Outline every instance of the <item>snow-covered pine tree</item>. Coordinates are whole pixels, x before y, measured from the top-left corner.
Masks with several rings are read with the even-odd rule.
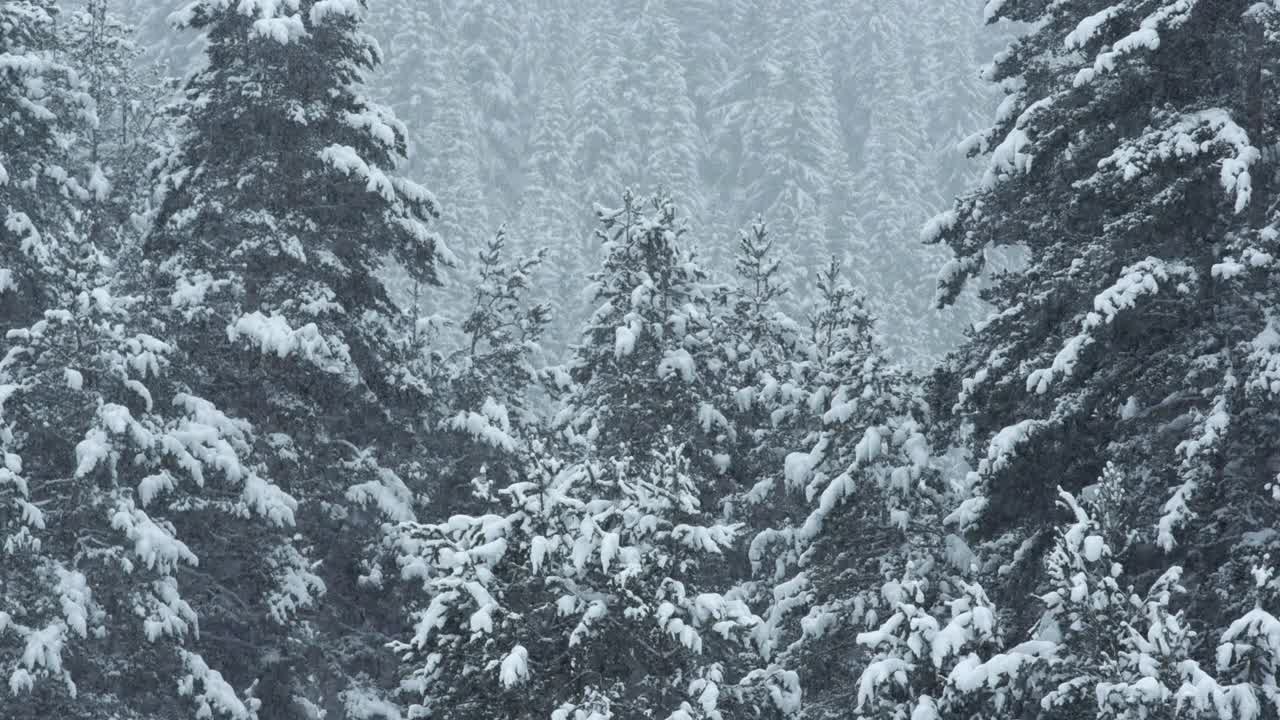
[[[78,211],[77,202],[87,200],[98,185],[86,179],[101,177],[96,173],[76,168],[70,147],[80,128],[95,123],[91,98],[80,90],[70,67],[57,57],[57,4],[51,0],[19,0],[0,6],[0,108],[0,166],[0,308],[0,334],[38,319],[42,311],[66,299],[48,296],[62,286],[54,282],[76,253],[72,230]]]
[[[961,719],[974,717],[1119,718],[1134,720],[1175,717],[1180,696],[1200,690],[1204,693],[1188,700],[1201,704],[1223,698],[1216,683],[1186,659],[1194,634],[1170,605],[1180,588],[1181,568],[1175,566],[1162,573],[1140,598],[1131,587],[1121,588],[1125,570],[1113,559],[1108,536],[1125,537],[1124,528],[1105,528],[1069,493],[1061,492],[1060,506],[1070,514],[1070,521],[1059,530],[1046,561],[1047,591],[1038,597],[1044,610],[1029,639],[1003,648],[1008,635],[999,630],[999,616],[978,584],[945,579],[940,588],[952,588],[948,623],[930,603],[935,587],[911,576],[886,588],[896,596],[894,611],[879,629],[861,634],[857,642],[876,650],[858,682],[858,709],[860,717]]]
[[[76,139],[94,122],[92,97],[73,89],[71,71],[53,58],[53,3],[19,2],[0,6],[0,92],[8,109],[0,120],[0,196],[6,221],[0,232],[1,277],[0,430],[4,467],[0,474],[0,672],[7,684],[0,708],[4,718],[141,718],[190,712],[239,720],[251,720],[257,702],[245,694],[248,683],[233,686],[215,669],[228,654],[208,620],[235,601],[235,612],[255,612],[279,629],[290,624],[294,611],[311,603],[318,582],[290,542],[296,502],[269,480],[246,425],[174,380],[174,347],[159,339],[144,297],[124,292],[110,260],[80,231],[88,202],[102,201],[103,180],[94,168],[77,173]],[[196,566],[226,550],[224,532],[251,547],[234,570],[241,592],[236,595]]]
[[[701,482],[676,437],[669,430],[654,440],[651,454],[643,458],[563,463],[535,448],[526,478],[496,492],[490,512],[477,516],[458,515],[440,523],[404,525],[400,543],[405,574],[424,581],[424,601],[415,612],[413,637],[396,647],[404,654],[407,673],[403,688],[414,701],[407,716],[457,720],[495,717],[618,720],[658,717],[679,720],[728,718],[736,700],[734,682],[719,659],[732,656],[758,620],[739,598],[719,592],[719,562],[732,543],[737,527],[717,521],[715,511],[700,504]]]
[[[1182,664],[1191,649],[1193,635],[1181,616],[1168,607],[1181,588],[1182,567],[1174,566],[1160,574],[1140,599],[1131,584],[1124,588],[1125,570],[1113,555],[1112,538],[1125,539],[1125,528],[1104,528],[1069,492],[1060,492],[1059,504],[1071,515],[1071,522],[1060,532],[1044,563],[1049,592],[1039,596],[1046,609],[1033,631],[1033,639],[1051,640],[1056,646],[1052,659],[1042,664],[1042,673],[1028,686],[1027,699],[1038,703],[1046,718],[1074,718],[1082,715],[1123,719],[1173,718],[1176,708],[1174,698],[1182,683]],[[1115,484],[1119,478],[1113,466],[1104,474],[1102,485]],[[1115,494],[1106,493],[1094,513],[1119,499]]]
[[[163,65],[148,63],[145,51],[136,40],[137,30],[119,14],[124,4],[118,0],[85,0],[72,5],[60,27],[61,55],[78,76],[84,92],[93,100],[98,122],[84,126],[75,143],[75,151],[87,163],[100,169],[102,176],[94,178],[94,200],[80,218],[81,234],[114,256],[122,243],[136,239],[145,227],[144,217],[150,198],[147,176],[148,165],[172,148],[172,119],[164,112],[176,84],[164,74]]]
[[[789,290],[782,282],[783,271],[774,241],[763,220],[757,219],[750,229],[739,233],[735,265],[737,280],[727,299],[731,309],[720,317],[720,343],[724,349],[726,366],[726,389],[732,397],[722,405],[737,434],[729,472],[738,488],[747,492],[761,482],[772,483],[782,480],[778,472],[789,449],[798,445],[808,428],[808,413],[804,406],[809,343],[803,326],[784,313],[780,302]]]
[[[471,310],[461,324],[463,345],[441,363],[443,377],[432,377],[431,386],[444,415],[437,423],[437,431],[423,441],[428,454],[441,460],[435,466],[429,513],[438,518],[476,509],[492,498],[492,493],[513,483],[522,474],[526,447],[540,428],[541,419],[535,412],[528,395],[539,380],[540,340],[550,319],[547,305],[530,301],[530,282],[545,254],[508,260],[506,231],[499,231],[479,257]]]
[[[302,550],[319,564],[327,599],[306,633],[294,632],[283,643],[239,656],[235,681],[259,679],[265,712],[274,717],[315,714],[316,708],[334,713],[392,681],[381,647],[401,617],[382,575],[367,567],[367,544],[378,541],[383,520],[411,520],[421,487],[413,477],[400,478],[427,387],[414,370],[409,317],[393,300],[378,271],[391,258],[422,284],[431,284],[448,252],[426,224],[437,212],[430,193],[396,173],[406,150],[406,129],[391,112],[361,95],[363,78],[380,60],[377,44],[360,29],[366,12],[364,0],[288,0],[281,2],[198,0],[175,16],[176,24],[207,34],[207,64],[186,86],[180,145],[160,166],[159,208],[144,250],[146,266],[171,339],[183,355],[175,364],[189,387],[246,421],[271,457],[272,474],[298,501]],[[234,580],[235,568],[258,549],[244,542],[210,564],[208,572]],[[258,617],[229,613],[218,619],[226,636],[257,632]]]
[[[517,93],[516,80],[520,35],[518,28],[531,12],[524,3],[495,3],[484,0],[453,0],[457,5],[458,20],[457,35],[453,40],[462,48],[461,68],[470,90],[481,122],[477,130],[482,148],[482,177],[489,211],[504,223],[512,216],[520,186],[521,153],[525,129],[521,125],[522,114],[527,110]]]
[[[994,709],[1010,713],[1013,701],[1023,695],[1024,672],[1040,663],[1040,655],[1052,647],[1050,643],[1028,643],[1007,653],[994,652],[1001,645],[997,611],[979,584],[945,577],[938,581],[929,580],[930,560],[922,559],[909,564],[902,579],[886,583],[881,592],[889,611],[883,623],[856,636],[857,643],[871,652],[856,682],[855,717],[888,720],[935,720],[980,717]],[[839,716],[820,707],[804,709],[802,717]]]
[[[443,107],[440,93],[450,68],[446,43],[447,31],[440,13],[442,9],[439,3],[415,2],[411,0],[386,0],[369,19],[369,30],[377,39],[385,57],[380,72],[371,81],[379,99],[391,106],[408,127],[409,160],[405,169],[416,174],[424,174],[435,155],[425,151],[433,146],[427,134],[437,114]]]
[[[430,155],[423,159],[424,171],[444,188],[441,194],[442,205],[439,232],[442,238],[467,258],[483,250],[491,227],[490,203],[482,179],[487,156],[479,135],[481,116],[463,76],[463,59],[458,48],[445,48],[443,82],[436,92],[439,100],[430,126],[426,127],[421,151]],[[474,269],[463,265],[458,271],[459,285],[464,285],[474,278]],[[437,293],[436,299],[441,306],[448,307],[450,297]]]
[[[556,444],[518,443],[527,460],[522,475],[488,493],[489,505],[474,515],[457,515],[442,523],[407,523],[398,534],[405,574],[423,579],[427,593],[414,611],[414,636],[399,646],[407,662],[404,688],[415,700],[410,716],[431,712],[433,717],[719,718],[741,698],[735,676],[756,619],[724,573],[724,557],[734,546],[738,525],[724,522],[721,508],[724,417],[715,407],[717,370],[709,292],[685,247],[672,204],[662,197],[640,205],[628,194],[621,210],[600,212],[607,260],[596,280],[599,309],[586,329],[571,377],[559,377],[568,394]]]
[[[181,355],[154,335],[145,297],[117,294],[119,284],[103,271],[107,262],[87,244],[80,261],[61,267],[58,290],[42,295],[68,301],[50,306],[33,325],[8,331],[0,364],[0,502],[0,669],[9,690],[0,697],[0,714],[7,718],[154,718],[189,713],[228,720],[254,720],[259,703],[249,679],[235,673],[249,650],[264,653],[290,633],[298,611],[311,607],[324,586],[293,542],[297,501],[274,483],[248,423],[229,415],[176,380]],[[259,617],[253,643],[224,632],[227,615]]]
[[[927,17],[934,7],[933,3],[898,1],[875,4],[859,13],[846,49],[856,54],[851,63],[861,92],[878,100],[865,108],[858,117],[863,124],[853,162],[856,168],[850,203],[856,222],[848,226],[847,253],[857,260],[846,260],[857,285],[872,301],[872,309],[882,314],[892,311],[895,319],[892,330],[906,352],[902,359],[916,363],[954,345],[957,335],[942,339],[933,334],[943,327],[929,307],[929,275],[919,271],[940,262],[938,250],[917,242],[918,228],[947,197],[936,191],[935,179],[928,172],[934,165],[925,105],[928,99],[915,59],[928,30],[913,23],[914,18]]]
[[[1254,568],[1253,608],[1232,622],[1222,634],[1215,653],[1216,679],[1202,669],[1199,663],[1187,659],[1179,666],[1185,680],[1177,693],[1177,707],[1182,715],[1205,720],[1274,720],[1280,716],[1280,692],[1277,688],[1277,679],[1280,675],[1280,621],[1265,607],[1274,607],[1280,586],[1269,556],[1264,556]]]
[[[823,4],[826,48],[823,55],[834,78],[834,92],[842,139],[850,164],[832,178],[836,197],[829,253],[842,257],[856,286],[863,290],[874,314],[895,319],[882,329],[893,358],[917,370],[931,366],[957,345],[968,322],[980,318],[985,311],[970,292],[944,313],[930,308],[930,270],[946,258],[946,251],[917,242],[918,229],[945,201],[963,191],[973,179],[978,165],[954,150],[957,143],[982,124],[990,100],[977,73],[976,48],[995,45],[1001,35],[979,38],[980,17],[969,0],[887,0],[870,4],[855,0],[839,0]]]
[[[1027,267],[997,277],[985,296],[997,309],[937,376],[936,407],[956,423],[975,459],[974,493],[956,519],[990,545],[979,550],[987,568],[1009,565],[1002,582],[1030,587],[1047,545],[1056,482],[1073,493],[1092,483],[1107,462],[1114,462],[1125,483],[1126,506],[1140,534],[1117,558],[1133,572],[1179,563],[1201,591],[1190,598],[1189,622],[1221,627],[1240,612],[1252,556],[1259,550],[1279,551],[1277,474],[1276,349],[1274,258],[1280,236],[1274,212],[1277,128],[1274,112],[1277,11],[1268,4],[1239,0],[1092,0],[1067,4],[1017,0],[989,0],[986,17],[1026,23],[1023,35],[986,71],[1007,92],[991,128],[971,139],[971,150],[989,155],[989,168],[976,187],[926,227],[925,238],[945,243],[957,254],[940,277],[941,301],[949,301],[980,271],[990,248],[1020,244],[1027,251]]]
[[[691,454],[699,475],[711,478],[725,471],[732,460],[725,451],[735,434],[719,404],[728,396],[723,391],[724,360],[715,331],[713,292],[687,244],[684,227],[670,198],[637,199],[627,192],[620,209],[599,210],[605,258],[602,269],[592,277],[597,308],[585,328],[569,370],[575,385],[555,421],[570,442],[606,459],[645,458],[668,427]]]
[[[746,47],[735,47],[730,40],[736,8],[723,0],[687,0],[670,9],[675,17],[687,59],[684,65],[688,95],[694,109],[696,124],[695,130],[703,144],[698,153],[698,168],[702,208],[699,228],[712,240],[704,253],[710,266],[727,269],[736,249],[732,245],[734,228],[727,225],[732,188],[718,181],[729,176],[728,167],[731,160],[725,152],[726,145],[721,135],[726,129],[710,121],[708,114],[717,92],[736,66],[739,52]]]
[[[807,364],[799,378],[803,388],[800,446],[785,457],[782,483],[766,477],[747,496],[748,502],[792,510],[791,517],[778,517],[775,526],[758,529],[749,549],[754,570],[773,596],[758,641],[776,665],[798,672],[809,717],[841,716],[852,703],[856,686],[843,680],[857,668],[856,633],[874,626],[877,616],[897,603],[887,589],[907,562],[930,564],[945,542],[937,531],[943,496],[924,431],[928,416],[908,374],[887,360],[873,333],[873,322],[860,297],[841,277],[835,260],[815,283],[823,300],[811,317]]]

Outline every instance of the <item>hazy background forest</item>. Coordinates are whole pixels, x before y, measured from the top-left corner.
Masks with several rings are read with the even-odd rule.
[[[982,13],[968,0],[771,0],[766,2],[635,0],[540,0],[460,3],[435,0],[379,0],[367,26],[382,48],[386,62],[371,79],[375,97],[393,108],[410,131],[409,177],[428,179],[443,211],[437,230],[461,262],[444,274],[448,286],[423,301],[427,311],[457,318],[476,267],[475,254],[502,224],[516,254],[550,250],[534,284],[555,312],[546,347],[557,360],[594,307],[581,282],[601,261],[594,204],[617,205],[619,189],[669,192],[688,222],[702,263],[717,281],[729,279],[737,233],[761,216],[785,255],[792,313],[801,318],[813,299],[813,278],[834,256],[867,299],[892,354],[918,368],[928,367],[959,342],[964,328],[985,314],[974,294],[942,310],[934,309],[935,276],[950,253],[918,241],[921,227],[973,181],[981,164],[958,150],[958,143],[982,127],[999,92],[980,78],[980,69],[1010,36],[1010,30],[983,26]],[[120,0],[122,15],[138,27],[142,63],[158,61],[179,77],[202,59],[199,40],[169,31],[167,18],[184,0]]]

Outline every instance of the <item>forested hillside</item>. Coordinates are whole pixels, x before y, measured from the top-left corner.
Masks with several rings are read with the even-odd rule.
[[[845,265],[882,321],[879,328],[894,356],[922,369],[954,347],[966,325],[984,312],[972,294],[946,311],[932,308],[932,276],[946,254],[913,240],[924,222],[962,190],[976,170],[955,145],[978,128],[995,95],[977,71],[1006,32],[981,33],[981,15],[968,0],[697,2],[537,0],[493,3],[482,0],[381,0],[373,6],[367,29],[382,47],[386,62],[370,80],[370,93],[393,108],[408,127],[410,175],[428,178],[441,203],[440,232],[463,263],[445,274],[449,287],[473,281],[475,255],[502,224],[521,253],[547,247],[551,255],[537,276],[540,296],[557,310],[544,345],[561,356],[589,315],[590,300],[580,293],[582,278],[603,259],[593,238],[596,203],[611,205],[622,188],[668,193],[700,235],[696,250],[717,280],[727,281],[737,232],[762,215],[776,231],[797,303],[814,297],[813,277],[834,255]],[[178,76],[199,58],[193,38],[168,32],[167,17],[187,0],[116,0],[122,12],[141,26],[142,43]],[[420,298],[427,313],[459,314],[458,293],[447,290]],[[401,294],[413,296],[407,279],[396,275]]]
[[[7,0],[0,8],[0,720],[207,720],[978,720],[1280,720],[1280,371],[1277,291],[1280,3],[1248,0],[654,0],[487,2],[468,0]]]

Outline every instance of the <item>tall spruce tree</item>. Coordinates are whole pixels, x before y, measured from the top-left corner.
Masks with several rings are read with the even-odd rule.
[[[631,171],[626,152],[620,152],[625,147],[621,112],[623,92],[619,85],[623,60],[618,42],[612,29],[620,22],[609,4],[600,4],[591,8],[586,32],[572,91],[572,106],[577,110],[572,114],[569,132],[582,195],[589,204],[611,202]],[[583,228],[591,228],[595,220],[587,204],[582,213]]]
[[[555,420],[572,442],[579,443],[608,458],[645,457],[666,428],[670,428],[692,455],[699,468],[726,468],[730,460],[725,451],[734,432],[718,403],[725,398],[717,387],[722,381],[724,364],[715,331],[713,293],[685,240],[685,230],[670,199],[662,195],[645,201],[626,194],[622,208],[599,211],[605,256],[602,269],[593,276],[597,309],[588,322],[569,371],[577,387]]]
[[[3,354],[0,358],[0,424],[3,561],[0,572],[0,668],[9,690],[0,701],[4,717],[149,718],[185,713],[252,720],[259,705],[248,682],[230,684],[222,675],[237,640],[218,636],[217,617],[229,607],[263,617],[264,641],[281,637],[299,609],[311,604],[318,581],[291,542],[297,502],[271,481],[244,422],[192,392],[174,373],[175,347],[156,336],[163,333],[133,278],[96,245],[94,227],[80,222],[103,197],[105,181],[96,167],[74,172],[87,159],[72,140],[87,137],[94,126],[92,95],[73,89],[73,73],[53,58],[53,4],[22,2],[0,7],[1,91],[7,92],[0,191],[6,217],[4,232]],[[228,595],[222,582],[198,569],[226,552],[228,535],[253,546],[234,569],[241,593]]]
[[[472,292],[472,305],[460,328],[463,339],[458,349],[439,363],[439,372],[429,378],[440,416],[435,422],[437,432],[425,437],[418,454],[424,449],[435,462],[435,481],[431,483],[430,513],[438,518],[474,509],[492,498],[492,493],[512,483],[523,471],[526,444],[541,430],[541,416],[535,412],[530,396],[539,379],[540,341],[551,317],[548,306],[530,299],[531,280],[546,253],[509,260],[506,231],[499,231],[478,258],[478,280]]]
[[[324,585],[294,543],[297,501],[275,484],[249,424],[193,393],[180,378],[181,353],[154,334],[165,329],[149,317],[146,297],[125,294],[99,253],[89,252],[79,262],[63,266],[58,291],[48,294],[65,302],[47,306],[40,320],[8,332],[0,365],[0,443],[5,459],[0,495],[6,501],[0,519],[4,561],[0,573],[0,667],[10,691],[0,698],[0,711],[8,718],[153,718],[195,711],[198,716],[253,720],[261,704],[253,678],[239,673],[247,654],[267,654],[296,630],[297,612],[312,608]],[[253,635],[228,632],[227,617],[237,617],[234,629],[254,628]]]
[[[773,236],[759,218],[749,230],[740,232],[735,267],[738,278],[726,300],[730,307],[721,319],[720,344],[724,349],[726,390],[732,394],[724,409],[736,431],[730,473],[739,489],[750,491],[759,483],[775,484],[785,456],[807,430],[804,394],[809,344],[803,326],[781,310],[781,302],[789,290],[782,281],[783,271]]]
[[[757,526],[748,553],[758,581],[768,592],[767,621],[758,628],[758,642],[774,668],[796,673],[795,687],[779,709],[815,718],[836,717],[846,714],[857,690],[850,678],[865,659],[854,642],[858,632],[874,628],[876,619],[910,595],[901,579],[904,566],[917,576],[927,576],[945,541],[937,531],[943,493],[925,435],[928,414],[907,373],[888,361],[873,332],[873,323],[862,298],[841,277],[834,260],[815,282],[823,300],[810,318],[806,351],[801,354],[794,381],[804,393],[794,410],[798,445],[786,456],[777,479],[767,478],[751,489],[746,502],[773,508],[772,522]],[[803,692],[803,706],[791,696]]]
[[[584,232],[578,210],[579,199],[571,190],[576,174],[568,131],[568,93],[567,80],[552,75],[544,81],[541,92],[542,101],[538,109],[528,149],[528,180],[521,199],[517,228],[523,237],[516,238],[531,250],[545,248],[549,258],[537,275],[537,290],[555,310],[547,339],[549,347],[559,349],[568,348],[585,315],[581,281],[597,263],[599,252],[593,233]]]
[[[307,628],[244,658],[235,672],[238,682],[258,678],[265,712],[272,717],[306,716],[316,709],[339,713],[347,702],[362,702],[392,681],[381,647],[399,626],[394,597],[365,562],[367,544],[378,541],[380,522],[410,520],[423,485],[397,469],[413,470],[400,453],[414,438],[417,408],[427,389],[405,338],[413,335],[407,314],[395,303],[377,270],[390,257],[422,284],[435,283],[438,263],[447,252],[426,224],[437,212],[429,192],[395,173],[406,151],[406,129],[391,112],[361,95],[360,84],[381,59],[376,43],[360,30],[367,9],[361,0],[288,0],[279,3],[200,0],[174,17],[179,26],[207,33],[207,64],[186,86],[181,143],[161,167],[159,208],[144,250],[156,295],[182,359],[176,363],[186,384],[248,421],[279,482],[299,500],[300,549],[318,567],[326,600]],[[233,568],[253,545],[241,544],[212,569],[239,591]],[[255,618],[230,613],[217,619],[227,635],[243,635]]]
[[[1274,214],[1277,128],[1274,112],[1277,12],[1270,4],[1236,1],[1104,0],[1070,3],[990,0],[985,16],[1027,23],[1028,29],[986,71],[1007,93],[992,126],[968,144],[991,161],[980,183],[926,228],[926,238],[946,243],[957,254],[940,279],[942,302],[952,301],[967,280],[981,271],[990,248],[1021,244],[1029,255],[1026,269],[1000,274],[984,295],[997,310],[936,376],[935,404],[954,424],[976,460],[971,496],[952,518],[977,540],[982,567],[1016,596],[1046,585],[1038,562],[1051,545],[1056,483],[1073,494],[1093,485],[1108,462],[1122,480],[1124,512],[1134,531],[1112,550],[1127,575],[1117,582],[1147,586],[1169,564],[1183,565],[1186,585],[1200,588],[1188,599],[1187,618],[1207,639],[1245,609],[1251,568],[1261,554],[1278,550],[1277,442],[1274,255],[1280,234]],[[1035,618],[1034,606],[1012,607],[1022,629]]]

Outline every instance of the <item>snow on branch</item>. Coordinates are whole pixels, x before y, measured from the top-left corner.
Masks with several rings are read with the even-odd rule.
[[[1100,174],[1108,170],[1115,172],[1126,182],[1145,175],[1159,162],[1188,162],[1208,153],[1220,156],[1219,180],[1226,194],[1234,196],[1234,207],[1237,214],[1247,207],[1252,197],[1251,167],[1262,158],[1261,151],[1252,144],[1245,129],[1236,123],[1227,109],[1211,108],[1167,116],[1163,127],[1123,144],[1098,164]]]
[[[263,354],[273,354],[282,359],[295,354],[328,372],[339,374],[351,367],[352,363],[347,345],[339,339],[326,337],[315,323],[308,323],[299,328],[294,329],[283,315],[268,315],[256,311],[241,316],[227,327],[228,340],[235,341],[244,337],[259,348]]]
[[[1147,15],[1141,22],[1138,28],[1111,44],[1109,48],[1096,56],[1092,67],[1080,69],[1074,80],[1074,85],[1078,87],[1089,84],[1098,76],[1113,71],[1118,61],[1127,55],[1143,50],[1153,52],[1159,48],[1161,43],[1160,31],[1177,28],[1187,21],[1199,0],[1167,0],[1157,10]],[[1073,37],[1090,38],[1100,24],[1114,16],[1109,14],[1101,19],[1095,15],[1082,22],[1080,27],[1068,37],[1068,47],[1072,47]],[[1121,13],[1121,6],[1116,6],[1098,15],[1112,11],[1116,14]],[[1134,5],[1131,0],[1121,5]],[[1124,8],[1130,11],[1134,8]],[[1082,33],[1076,37],[1076,32]]]
[[[1196,278],[1195,270],[1183,263],[1165,261],[1152,257],[1125,268],[1117,281],[1094,297],[1093,310],[1086,314],[1081,323],[1081,332],[1067,340],[1055,357],[1050,367],[1035,370],[1027,376],[1026,391],[1044,394],[1055,380],[1071,376],[1079,363],[1081,352],[1095,342],[1093,331],[1105,324],[1110,324],[1123,312],[1134,308],[1141,297],[1157,295],[1171,280],[1180,281],[1175,287],[1179,292],[1185,292],[1188,286],[1186,281]]]

